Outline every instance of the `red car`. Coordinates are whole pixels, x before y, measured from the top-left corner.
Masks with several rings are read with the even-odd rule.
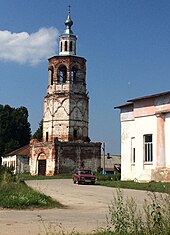
[[[81,184],[79,183],[87,184],[85,183],[90,184],[95,184],[96,180],[96,178],[92,171],[90,169],[86,169],[82,168],[84,169],[79,169],[75,170],[74,174],[73,175],[73,180],[74,184],[76,183]]]

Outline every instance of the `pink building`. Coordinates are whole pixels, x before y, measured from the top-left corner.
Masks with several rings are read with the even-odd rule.
[[[170,143],[169,145],[170,137],[170,91],[162,93],[141,97],[130,100],[128,100],[126,104],[114,108],[120,108],[121,134],[121,180],[127,180],[148,181],[170,181]]]

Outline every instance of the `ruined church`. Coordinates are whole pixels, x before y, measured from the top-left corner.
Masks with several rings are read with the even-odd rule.
[[[43,138],[42,143],[35,139],[31,140],[30,145],[30,171],[31,175],[52,175],[71,172],[76,168],[81,167],[91,168],[93,170],[97,170],[101,163],[101,142],[91,142],[88,134],[89,118],[89,99],[86,87],[86,59],[76,55],[76,43],[77,39],[72,30],[73,21],[72,21],[69,10],[67,19],[66,19],[65,24],[66,28],[64,32],[59,38],[59,55],[49,58],[48,71],[48,82],[47,93],[44,99],[43,131]]]

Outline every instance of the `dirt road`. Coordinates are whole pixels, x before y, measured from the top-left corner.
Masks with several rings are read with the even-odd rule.
[[[71,180],[53,180],[31,181],[27,181],[28,185],[56,199],[63,204],[68,207],[65,209],[32,210],[26,210],[22,211],[18,210],[0,210],[0,234],[5,235],[11,234],[16,235],[43,235],[47,234],[47,232],[55,230],[61,232],[61,231],[68,232],[75,231],[84,232],[89,232],[105,226],[106,226],[106,215],[108,215],[108,206],[111,202],[113,198],[113,194],[116,193],[116,190],[112,188],[104,187],[93,185],[74,185]],[[137,203],[141,206],[145,197],[146,199],[146,192],[141,191],[129,190],[123,190],[124,194],[129,197],[133,196],[137,199]]]

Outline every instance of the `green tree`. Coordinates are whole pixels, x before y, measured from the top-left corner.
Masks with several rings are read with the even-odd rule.
[[[29,143],[31,135],[30,123],[28,121],[28,110],[24,107],[17,108],[13,108],[8,105],[0,105],[0,155],[4,155],[4,154],[23,146]]]
[[[43,120],[41,120],[40,124],[39,122],[39,127],[36,131],[32,137],[34,139],[38,139],[36,140],[42,141],[43,129]]]

